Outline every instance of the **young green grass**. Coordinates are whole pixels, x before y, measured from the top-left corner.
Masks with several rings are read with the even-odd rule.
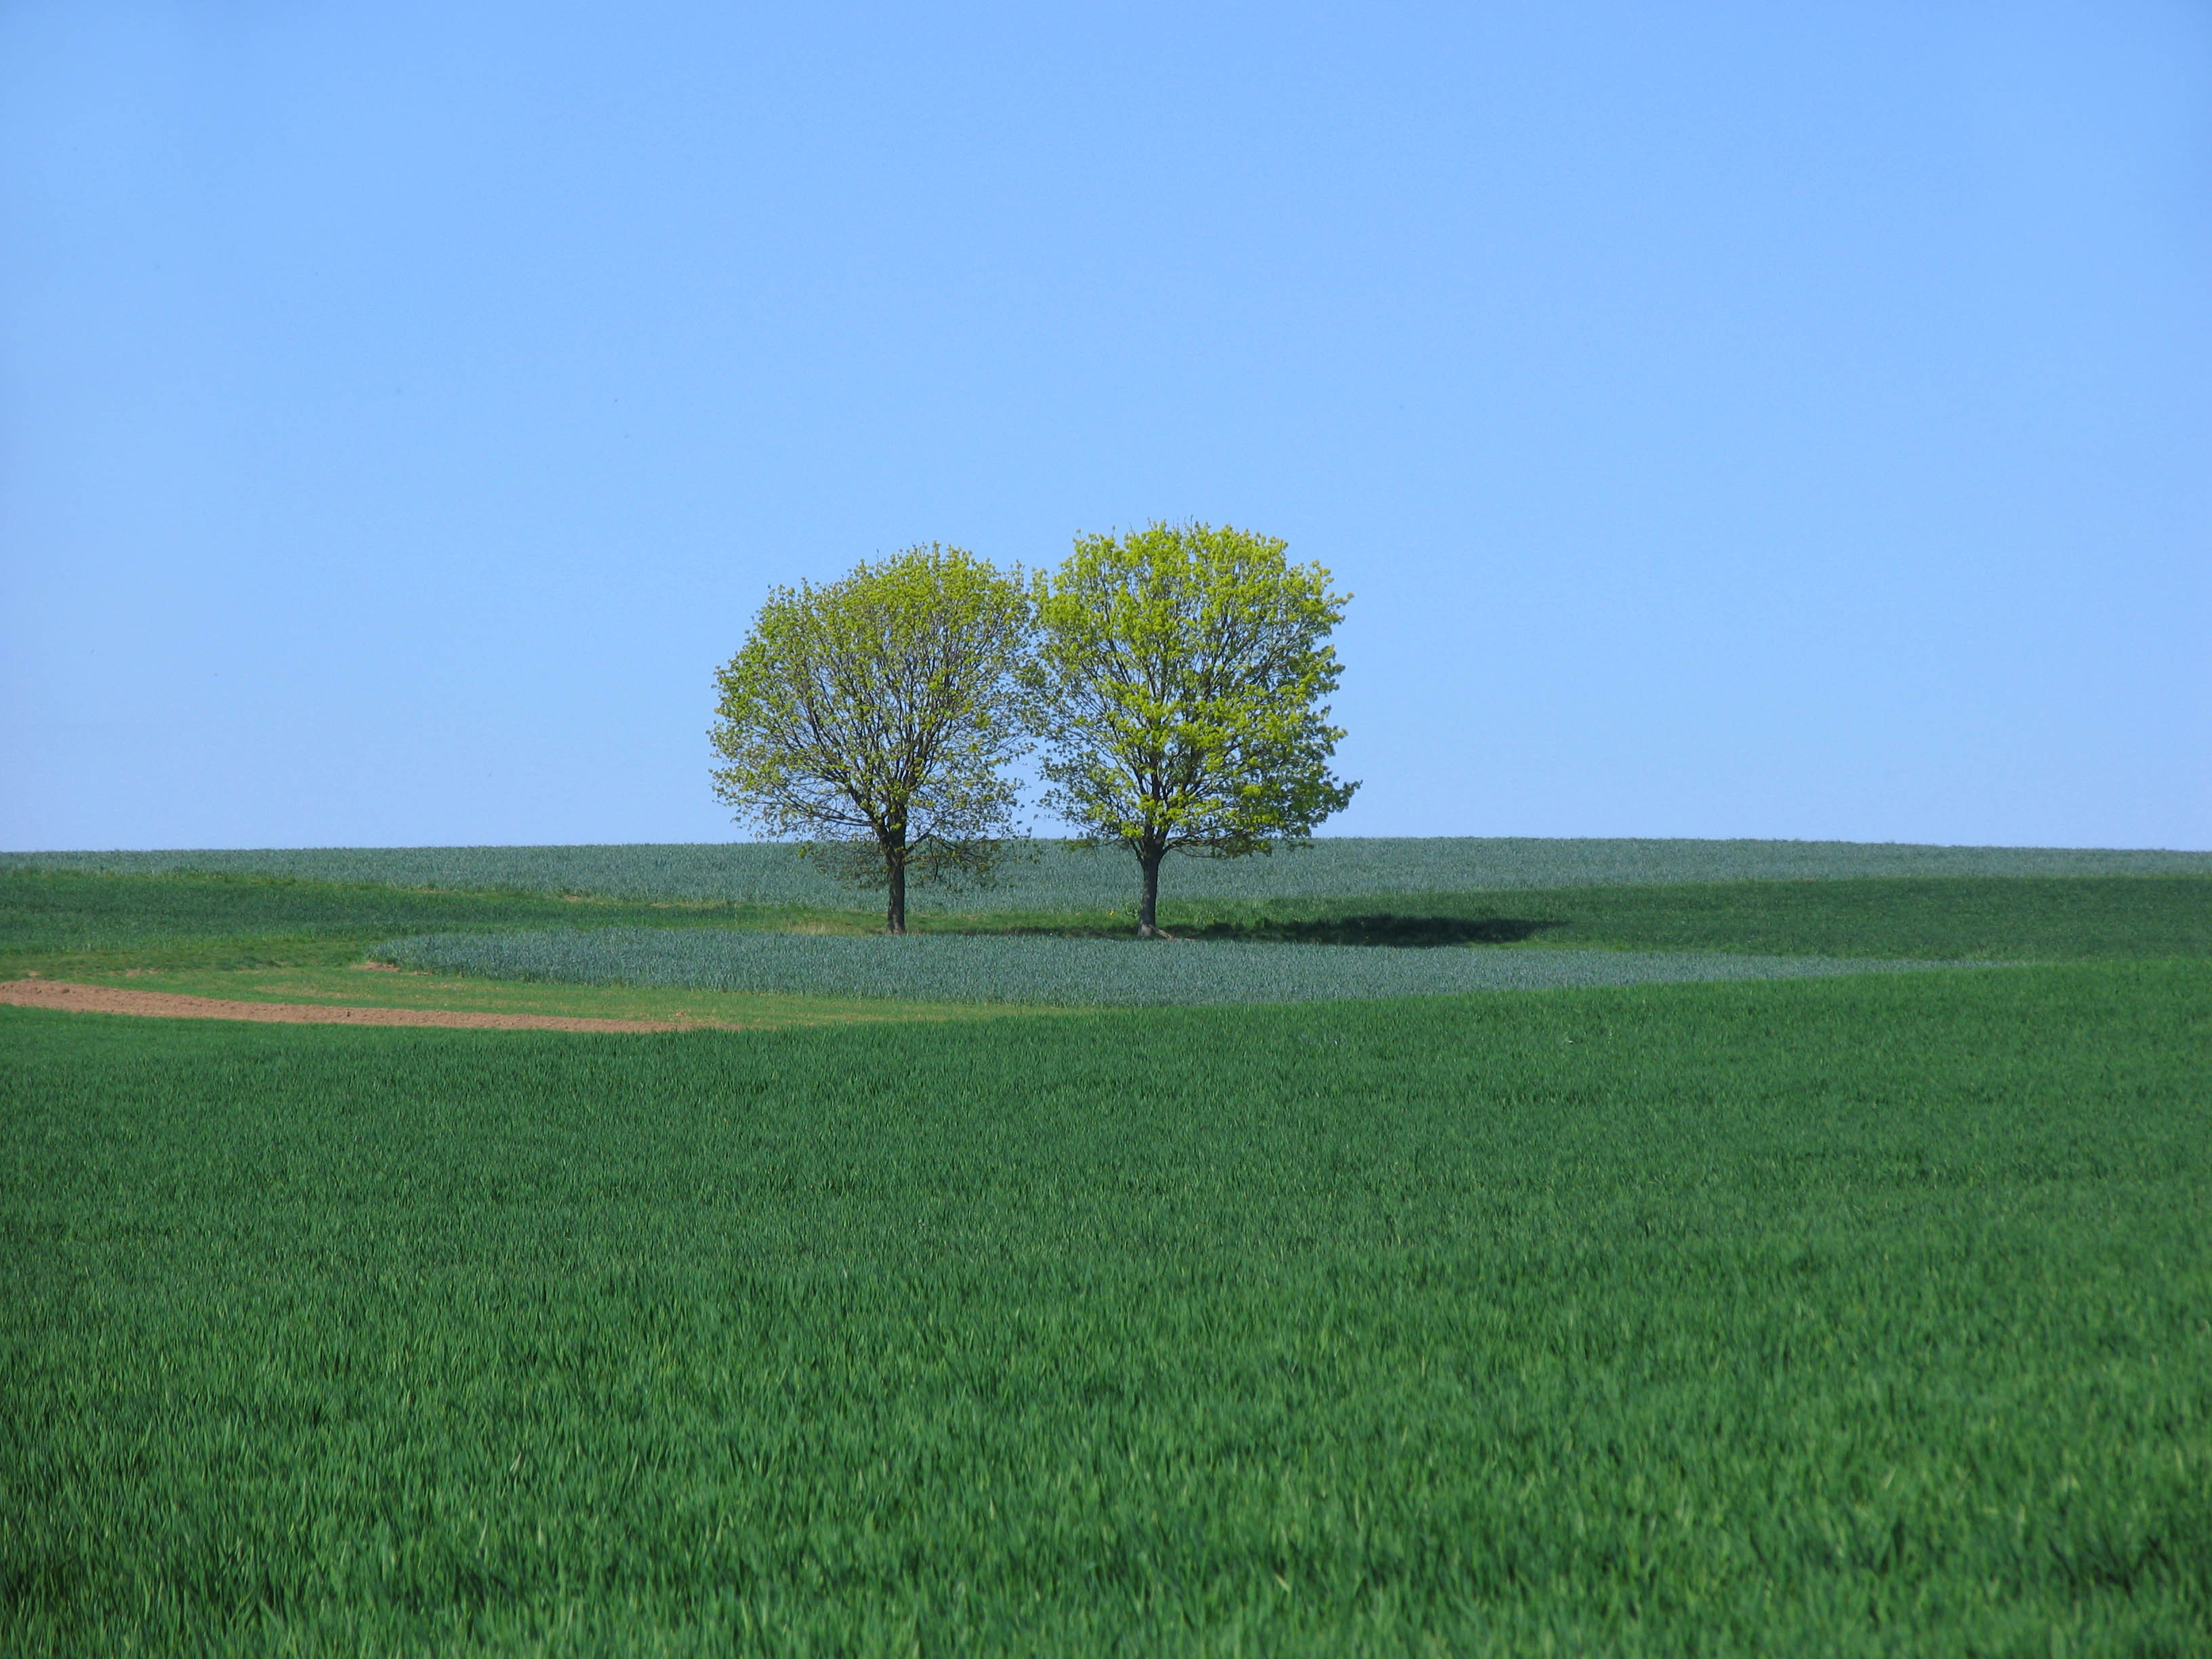
[[[1905,877],[2212,874],[2212,851],[1942,847],[1820,842],[1493,838],[1326,838],[1271,856],[1229,860],[1171,854],[1163,874],[1163,898],[1174,902],[1219,903],[1573,887]],[[0,854],[0,872],[40,870],[136,875],[189,872],[347,884],[841,909],[872,908],[866,892],[826,878],[788,844],[740,843],[514,848],[346,848]],[[1041,839],[1008,864],[1000,880],[984,889],[916,888],[909,906],[918,913],[1129,913],[1136,900],[1136,866],[1127,852]]]
[[[2089,956],[2212,955],[2212,876],[2099,878],[1921,878],[1597,887],[1486,893],[1367,894],[1332,900],[1166,902],[1161,915],[1170,929],[1199,939],[1331,944],[1586,945],[1776,955],[2050,961]],[[131,970],[343,967],[380,940],[435,933],[569,927],[744,929],[854,936],[876,932],[880,919],[864,910],[610,900],[333,884],[262,877],[119,876],[23,871],[0,876],[0,974],[92,978]],[[1107,911],[917,913],[920,931],[1127,936],[1131,924]]]
[[[396,932],[599,924],[657,927],[863,927],[865,918],[787,908],[452,890],[414,890],[374,884],[343,884],[274,878],[186,874],[120,876],[20,869],[0,877],[0,977],[35,970],[50,977],[93,975],[132,969],[241,969],[339,967],[360,961],[366,945]]]
[[[1761,954],[2005,960],[2212,956],[2212,875],[2120,877],[1929,877],[1613,886],[1481,894],[1372,895],[1340,900],[1184,905],[1171,914],[1178,933],[1197,939],[1418,946],[1468,943],[1614,946],[1659,951],[1724,951]]]
[[[1172,944],[1121,939],[991,936],[819,937],[727,930],[607,927],[445,934],[383,942],[371,948],[374,958],[430,974],[551,983],[696,988],[705,992],[894,998],[905,1001],[1091,1006],[1285,1002],[1692,981],[1798,977],[1870,971],[1911,971],[1935,965],[1908,961],[1596,950],[1518,951],[1385,950],[1330,945],[1224,942]]]
[[[168,1024],[0,1010],[0,1648],[10,1652],[952,1652],[2191,1654],[2212,1649],[2212,967],[2109,963],[1930,975],[629,1038]]]

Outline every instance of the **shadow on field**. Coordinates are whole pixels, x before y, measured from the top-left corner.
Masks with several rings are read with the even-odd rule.
[[[1371,915],[1302,921],[1270,921],[1256,922],[1220,922],[1176,929],[1178,937],[1186,939],[1421,948],[1521,942],[1547,930],[1567,926],[1564,921],[1384,915]]]

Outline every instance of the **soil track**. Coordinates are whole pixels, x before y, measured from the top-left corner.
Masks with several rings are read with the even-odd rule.
[[[188,994],[100,987],[38,978],[0,982],[0,1003],[70,1012],[113,1013],[170,1018],[210,1018],[252,1022],[599,1032],[647,1032],[697,1029],[743,1029],[718,1022],[648,1020],[372,1006],[279,1003],[217,999]]]

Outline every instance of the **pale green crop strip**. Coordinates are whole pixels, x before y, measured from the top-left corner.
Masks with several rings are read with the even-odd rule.
[[[453,934],[390,941],[370,953],[408,968],[506,979],[945,1000],[1091,1006],[1296,1002],[1647,983],[1790,978],[1933,968],[1919,962],[1574,950],[1506,951],[1474,948],[1408,951],[1317,945],[1215,943],[1151,944],[1084,939],[954,935],[842,938],[700,929],[562,929]]]
[[[1911,876],[2068,876],[2212,873],[2212,852],[2110,849],[1976,848],[1825,842],[1591,839],[1320,837],[1304,849],[1232,861],[1170,854],[1162,878],[1166,902],[1305,899],[1580,886]],[[622,846],[0,853],[0,872],[35,869],[124,874],[188,872],[399,886],[571,893],[616,899],[651,899],[868,908],[869,893],[822,875],[790,844],[738,842]],[[1139,872],[1130,854],[1046,840],[988,889],[916,889],[908,901],[915,910],[991,912],[1128,908],[1134,904]]]

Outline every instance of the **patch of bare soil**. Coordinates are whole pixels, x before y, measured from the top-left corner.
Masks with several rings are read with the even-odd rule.
[[[0,1003],[71,1012],[115,1013],[169,1018],[212,1018],[256,1022],[599,1032],[640,1032],[698,1029],[742,1029],[713,1021],[661,1021],[463,1011],[260,1002],[94,986],[40,979],[21,979],[0,983]]]

